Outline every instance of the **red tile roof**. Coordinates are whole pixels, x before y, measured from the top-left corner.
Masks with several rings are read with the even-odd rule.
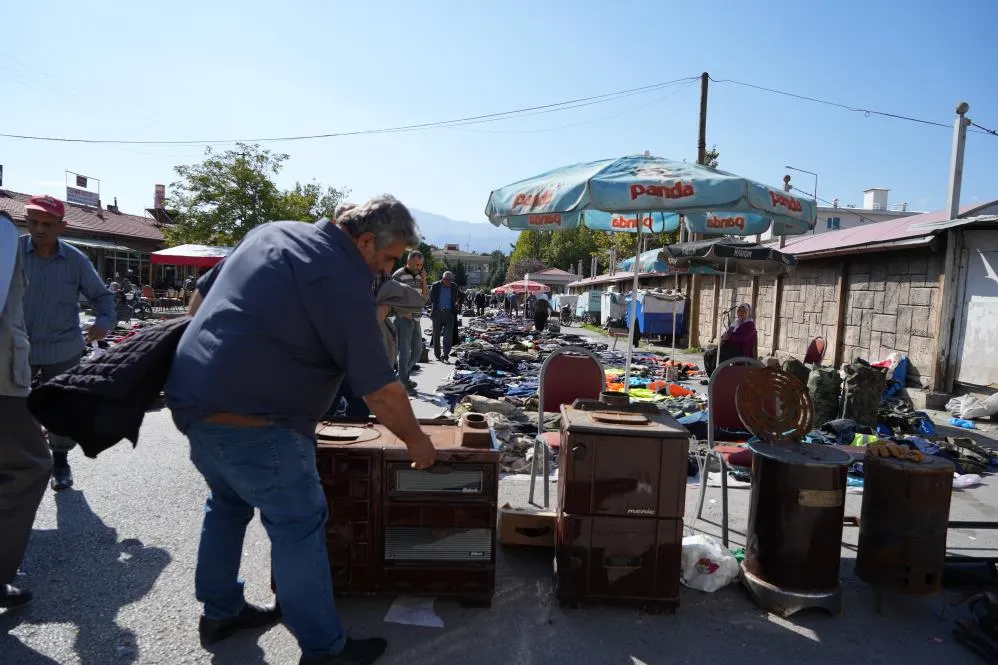
[[[95,209],[66,202],[66,219],[69,230],[96,236],[111,236],[125,241],[129,238],[164,243],[164,236],[160,227],[150,218],[106,210],[102,211],[102,217],[98,217]],[[0,189],[0,209],[10,214],[16,222],[26,223],[24,207],[30,195]]]
[[[888,243],[934,235],[932,231],[916,228],[920,224],[945,221],[950,217],[947,211],[939,210],[905,217],[857,226],[842,230],[787,238],[784,250],[800,258],[816,254],[824,254],[861,246],[874,246],[881,243]],[[998,207],[998,200],[989,203],[960,206],[960,217],[968,217],[983,213],[989,208]]]

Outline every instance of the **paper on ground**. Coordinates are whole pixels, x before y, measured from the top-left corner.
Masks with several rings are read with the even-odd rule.
[[[434,597],[427,597],[399,596],[392,604],[385,616],[384,621],[406,625],[437,628],[444,628],[443,620],[434,612]]]

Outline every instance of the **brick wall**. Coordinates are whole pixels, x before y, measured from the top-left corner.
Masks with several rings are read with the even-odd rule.
[[[925,248],[857,255],[843,258],[801,261],[794,273],[783,278],[776,350],[779,357],[791,356],[802,359],[811,340],[818,336],[826,337],[827,345],[825,364],[833,364],[836,345],[841,345],[841,359],[844,363],[859,357],[876,363],[895,351],[908,355],[910,363],[909,384],[931,385],[935,362],[939,288],[939,277],[943,268],[944,252]],[[761,355],[766,355],[773,346],[773,305],[776,292],[776,279],[759,277],[754,311]],[[700,339],[691,343],[702,346],[711,342],[714,328],[714,289],[720,286],[720,277],[703,277],[701,286]],[[720,292],[718,309],[722,311],[740,302],[752,302],[752,278],[729,276],[727,287]],[[842,331],[835,329],[839,318],[838,285],[840,277],[846,281]]]

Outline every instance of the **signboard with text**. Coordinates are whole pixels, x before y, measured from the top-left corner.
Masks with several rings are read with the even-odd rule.
[[[67,193],[66,200],[71,203],[93,207],[99,207],[99,198],[98,193],[67,185],[66,189]]]

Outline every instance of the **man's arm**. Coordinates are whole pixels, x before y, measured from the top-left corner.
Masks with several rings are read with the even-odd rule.
[[[87,334],[87,341],[96,341],[102,339],[116,324],[116,311],[113,294],[105,286],[90,260],[82,259],[80,270],[80,290],[88,300],[95,313],[96,319]]]
[[[311,322],[323,346],[336,365],[343,370],[351,387],[356,394],[363,396],[378,420],[405,443],[413,460],[414,468],[428,468],[435,459],[435,450],[429,438],[420,428],[404,388],[398,381],[387,358],[383,336],[371,294],[362,289],[354,289],[330,278],[302,285],[302,299]],[[350,312],[353,316],[345,317],[341,312]]]

